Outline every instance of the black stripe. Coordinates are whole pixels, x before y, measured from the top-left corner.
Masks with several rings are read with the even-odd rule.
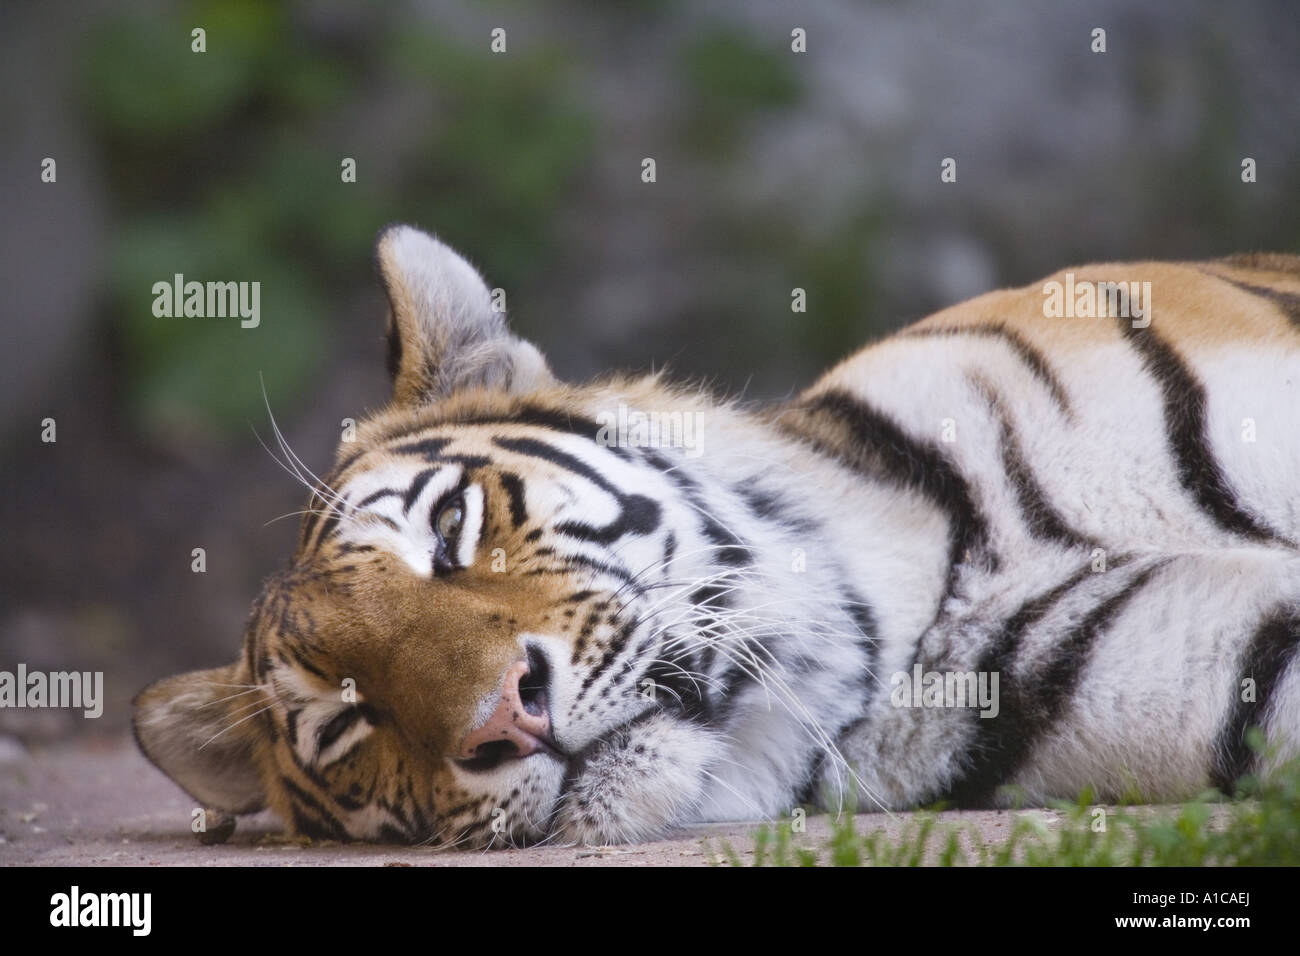
[[[515,453],[544,460],[584,478],[616,498],[621,498],[621,492],[616,488],[602,475],[589,465],[574,456],[538,439],[528,438],[510,438],[498,436],[493,438],[493,443],[499,447]]]
[[[527,515],[523,484],[519,476],[511,472],[502,472],[499,477],[502,485],[508,496],[512,523],[513,527],[518,528],[527,522]]]
[[[734,586],[730,584],[724,587],[721,581],[697,587],[688,597],[689,602],[698,607],[716,610],[726,610],[730,604],[730,596]]]
[[[704,535],[715,548],[713,556],[719,563],[733,567],[743,567],[752,563],[750,546],[711,516],[701,515],[701,528]]]
[[[1246,732],[1250,726],[1264,727],[1271,697],[1283,674],[1296,658],[1300,639],[1300,610],[1293,605],[1286,605],[1271,612],[1260,622],[1242,656],[1238,679],[1233,688],[1233,704],[1218,736],[1215,762],[1211,772],[1212,783],[1225,794],[1232,795],[1236,783],[1250,768],[1253,752],[1246,744]],[[1244,701],[1242,682],[1248,678],[1254,682],[1254,701]]]
[[[1067,547],[1095,546],[1095,542],[1072,528],[1051,503],[1028,462],[1003,402],[995,390],[987,383],[977,377],[973,383],[989,403],[999,427],[1000,450],[1004,469],[1021,509],[1026,527],[1035,537],[1059,543]]]
[[[956,327],[936,328],[910,328],[902,331],[899,337],[948,337],[968,335],[998,339],[1008,345],[1041,384],[1045,386],[1058,408],[1067,415],[1073,415],[1067,394],[1049,363],[1043,354],[1016,332],[1000,322],[990,321]]]
[[[403,498],[403,512],[408,513],[428,482],[441,469],[429,468],[418,473],[407,490]]]
[[[466,470],[486,467],[494,463],[492,458],[485,455],[456,454],[452,455],[440,455],[433,459],[440,462],[460,464]]]
[[[360,545],[349,542],[346,542],[337,548],[337,554],[341,555],[367,553],[374,553],[377,549],[372,545]]]
[[[564,555],[559,564],[541,568],[535,568],[524,572],[524,576],[563,575],[571,575],[580,569],[587,569],[616,578],[625,585],[632,585],[636,583],[636,577],[624,567],[584,555]]]
[[[264,648],[257,660],[256,678],[259,683],[264,683],[267,675],[273,667],[273,663],[269,653]],[[259,635],[259,643],[263,643],[263,638]]]
[[[1156,563],[1135,574],[1118,592],[1099,604],[1057,641],[1046,663],[1040,665],[1034,673],[1015,674],[1015,666],[1025,634],[1040,621],[1072,590],[1095,573],[1087,565],[1057,587],[1021,606],[994,637],[977,665],[977,674],[999,673],[998,715],[990,718],[972,714],[975,729],[966,766],[949,788],[948,799],[958,807],[980,807],[992,805],[999,786],[1008,783],[1025,762],[1038,740],[1055,724],[1073,692],[1089,656],[1092,644],[1162,564]]]
[[[295,818],[295,828],[313,838],[323,838],[347,841],[349,837],[344,827],[337,817],[315,797],[306,791],[288,776],[281,775],[281,781],[291,798],[291,805]],[[318,823],[300,818],[300,808],[305,808],[320,819]],[[307,828],[303,828],[302,823],[310,824]]]
[[[601,427],[595,420],[568,410],[526,403],[513,409],[497,413],[472,413],[438,422],[422,422],[414,427],[399,425],[376,439],[382,444],[441,427],[450,428],[461,426],[501,425],[506,426],[528,426],[564,434],[579,436],[595,442],[601,431]],[[608,445],[607,450],[621,457],[627,457],[627,450]]]
[[[367,805],[365,801],[346,793],[332,793],[331,798],[344,812],[354,812],[361,809]]]
[[[396,319],[390,315],[386,333],[386,346],[385,363],[391,384],[396,384],[398,373],[400,369],[403,352],[401,337]]]
[[[272,585],[269,581],[255,601],[245,629],[247,636],[244,647],[244,654],[247,670],[256,682],[261,683],[261,678],[257,665],[258,651],[263,643],[262,630],[260,618],[265,605],[268,591]]]
[[[1129,343],[1162,390],[1167,437],[1181,483],[1202,509],[1224,529],[1258,541],[1278,541],[1277,537],[1240,506],[1213,454],[1207,433],[1206,418],[1207,397],[1204,387],[1171,347],[1158,336],[1153,328],[1135,329],[1128,318],[1121,318],[1118,324]]]
[[[336,487],[335,483],[332,479],[342,475],[354,464],[370,450],[368,447],[362,447],[351,452],[337,463],[332,471],[325,476],[325,483],[332,487]]]
[[[739,703],[737,697],[741,689],[761,683],[769,667],[776,663],[774,654],[766,642],[777,638],[776,634],[765,634],[763,638],[753,634],[743,634],[725,638],[728,652],[725,656],[729,663],[712,682],[711,691],[717,699],[713,720],[719,722],[726,721],[734,712]]]
[[[1300,294],[1276,288],[1261,286],[1234,279],[1215,273],[1208,273],[1222,281],[1250,294],[1263,298],[1278,308],[1296,329],[1300,331]]]
[[[684,719],[694,722],[706,723],[711,719],[712,713],[704,695],[704,687],[701,681],[682,668],[662,659],[654,659],[644,672],[644,677],[650,679],[656,687],[656,699],[659,700],[658,691],[662,689],[670,700],[666,701],[660,700],[662,704]]]
[[[387,488],[375,491],[363,499],[355,506],[356,510],[361,510],[378,501],[388,497],[393,497],[404,498],[404,493],[397,489]]]
[[[402,444],[391,449],[393,453],[415,455],[427,459],[435,459],[439,457],[441,452],[452,440],[448,437],[430,437]]]
[[[325,518],[324,526],[316,537],[312,550],[332,531],[339,519],[340,515],[338,506],[330,500],[334,497],[331,493],[328,499],[325,483],[323,482],[315,487],[307,505],[307,515],[305,516],[300,537],[300,545],[305,545],[312,539],[317,523]]]
[[[408,776],[402,781],[401,788],[405,795],[405,799],[410,809],[409,818],[402,810],[400,803],[402,799],[402,794],[398,793],[398,799],[391,808],[391,812],[398,818],[409,833],[418,834],[422,838],[429,834],[429,822],[415,793],[415,785],[412,778]]]
[[[685,652],[675,661],[686,670],[709,676],[717,653],[714,644],[724,636],[717,632],[717,614],[728,609],[732,602],[732,590],[718,582],[696,588],[688,597],[688,601],[700,612],[693,622],[697,634],[705,639],[699,647]],[[709,700],[710,709],[713,703]]]
[[[731,487],[733,493],[742,500],[755,517],[782,525],[799,535],[807,535],[815,533],[819,528],[816,522],[797,513],[792,503],[777,492],[747,483],[739,483]]]
[[[1244,270],[1277,272],[1292,276],[1300,276],[1300,255],[1281,253],[1254,252],[1231,255],[1210,261],[1212,265],[1222,265]]]
[[[587,643],[603,616],[603,610],[593,610],[588,612],[576,635],[570,661],[571,665],[577,665],[585,653]]]
[[[323,725],[318,732],[317,743],[317,753],[323,752],[336,742],[355,724],[362,719],[363,714],[359,708],[350,706],[336,715]]]
[[[1004,421],[1004,439],[1002,445],[1003,464],[1015,492],[1025,518],[1026,527],[1037,537],[1056,542],[1068,547],[1093,546],[1094,542],[1071,527],[1050,502],[1025,459],[1017,440]]]
[[[595,442],[602,427],[594,420],[568,410],[559,409],[532,404],[524,404],[508,415],[472,417],[459,420],[457,424],[507,424],[526,425],[583,437]],[[609,446],[611,451],[619,451],[613,446]]]
[[[318,642],[312,641],[309,636],[315,628],[310,628],[305,634],[294,617],[292,626],[285,622],[291,620],[288,616],[286,606],[286,614],[281,617],[280,631],[282,636],[287,635],[300,639],[311,645],[313,649],[320,651]],[[304,655],[304,648],[290,645],[289,652],[293,659],[292,663],[323,681],[327,681],[326,675],[308,659]]]
[[[868,649],[869,654],[867,664],[869,668],[874,666],[874,657],[877,646],[878,624],[872,607],[857,591],[847,588],[841,593],[841,608],[853,622],[860,636],[858,642]]]
[[[401,792],[409,786],[409,778],[398,783],[399,791],[396,800],[391,802],[382,797],[376,799],[376,804],[387,813],[396,818],[404,830],[410,830],[410,822],[401,805]]]
[[[619,496],[620,512],[617,518],[604,527],[596,527],[586,523],[572,520],[558,523],[553,527],[556,532],[576,539],[608,545],[628,534],[648,535],[658,527],[661,519],[661,510],[658,504],[645,495]]]
[[[285,714],[287,737],[290,743],[296,748],[298,738],[297,731],[297,725],[301,710],[302,709],[288,709]]]
[[[849,468],[921,494],[949,516],[949,568],[945,594],[952,590],[960,564],[967,560],[977,561],[994,571],[999,565],[997,556],[988,550],[988,524],[977,508],[969,485],[954,465],[936,446],[913,439],[885,414],[842,391],[832,390],[813,398],[806,407],[809,412],[828,416],[842,423],[854,440],[853,448],[834,449],[812,438],[819,451],[837,458]]]
[[[317,821],[308,817],[297,803],[291,799],[289,803],[290,811],[290,820],[293,831],[296,835],[310,839],[328,840],[333,838],[328,828]]]
[[[485,836],[494,822],[491,817],[477,821],[473,821],[466,825],[453,836],[443,839],[448,846],[464,846],[476,840],[481,833]],[[489,846],[499,841],[504,845],[504,838],[494,832],[484,841],[479,841],[471,845]]]
[[[311,511],[305,519],[301,539],[304,544],[312,538],[313,529],[322,516],[328,514],[331,519],[330,528],[322,531],[317,535],[313,548],[318,547],[338,520],[337,508],[328,502],[334,497],[333,490],[339,488],[342,476],[359,460],[368,452],[369,448],[362,448],[352,452],[346,456],[317,484],[307,506]],[[313,503],[318,497],[322,508],[314,508]]]
[[[657,469],[677,487],[684,500],[697,514],[702,534],[714,547],[714,557],[719,563],[735,567],[745,567],[752,563],[751,546],[712,516],[712,510],[705,505],[703,488],[696,480],[676,467],[672,461],[658,451],[643,448],[642,455],[645,461]]]
[[[865,655],[863,670],[868,680],[867,691],[861,698],[864,711],[872,699],[876,684],[883,683],[875,672],[878,661],[878,626],[872,606],[855,590],[849,587],[842,587],[840,595],[841,611],[850,618],[859,634],[857,641],[864,649]],[[821,805],[823,777],[829,752],[820,748],[808,764],[801,782],[795,789],[795,806],[817,807]],[[843,731],[843,726],[825,728],[832,739],[837,739]],[[846,722],[845,726],[859,719],[859,715]]]
[[[677,538],[675,532],[670,531],[666,534],[662,556],[660,560],[659,569],[663,578],[666,580],[670,578],[670,569],[677,550]]]
[[[821,784],[824,770],[829,754],[824,750],[820,750],[810,765],[802,784],[797,788],[795,801],[796,806],[815,807],[820,807],[822,802],[819,784]]]
[[[439,813],[437,822],[453,819],[468,812],[476,810],[486,802],[488,801],[488,797],[486,796],[472,797],[450,808],[444,812]]]
[[[595,469],[576,457],[545,442],[530,438],[508,438],[499,436],[492,439],[495,445],[514,453],[539,458],[586,479],[614,497],[619,505],[619,515],[607,526],[600,528],[579,521],[567,521],[556,525],[555,531],[582,540],[591,541],[607,545],[627,534],[649,534],[658,527],[661,519],[661,509],[654,500],[639,494],[625,495]]]
[[[635,629],[636,621],[632,619],[623,625],[609,641],[600,660],[584,679],[577,696],[579,702],[590,687],[611,665],[626,645]]]
[[[308,503],[309,512],[304,520],[300,543],[305,546],[311,540],[311,549],[303,549],[312,554],[332,532],[339,521],[340,516],[338,504],[333,501],[336,496],[333,490],[340,487],[341,478],[352,466],[368,452],[369,448],[362,448],[351,453],[342,460],[316,486]],[[325,518],[324,526],[316,533],[316,524]],[[314,505],[319,498],[320,508]]]

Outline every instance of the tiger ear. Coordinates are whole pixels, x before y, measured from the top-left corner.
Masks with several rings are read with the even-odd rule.
[[[264,790],[257,758],[259,740],[257,723],[247,719],[266,703],[265,695],[251,684],[237,664],[222,668],[184,673],[152,684],[135,697],[133,727],[138,744],[148,758],[204,807],[238,814],[255,812],[265,806]]]
[[[432,236],[411,226],[397,225],[384,230],[377,241],[376,258],[389,301],[388,362],[396,403],[414,406],[439,399],[466,388],[485,387],[516,393],[532,391],[555,381],[536,347],[510,334],[502,311],[494,310],[493,295],[477,271],[456,252]]]

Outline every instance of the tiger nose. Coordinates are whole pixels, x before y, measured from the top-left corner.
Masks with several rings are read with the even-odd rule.
[[[541,750],[554,750],[550,738],[550,722],[547,706],[544,682],[535,675],[530,679],[530,667],[528,661],[517,661],[508,668],[504,676],[500,698],[493,713],[482,725],[468,733],[461,744],[460,759],[470,761],[487,760],[492,767],[503,760],[521,758]]]

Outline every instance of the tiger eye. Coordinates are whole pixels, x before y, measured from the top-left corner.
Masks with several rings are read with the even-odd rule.
[[[458,500],[448,504],[439,512],[436,522],[436,531],[445,543],[451,541],[459,531],[463,520],[463,507]]]

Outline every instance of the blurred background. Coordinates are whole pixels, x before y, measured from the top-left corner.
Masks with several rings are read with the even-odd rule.
[[[382,359],[383,301],[372,273],[372,239],[383,224],[406,220],[437,232],[506,290],[514,327],[541,347],[560,376],[578,380],[608,369],[670,368],[754,399],[786,397],[850,350],[936,308],[1001,285],[1022,284],[1067,264],[1136,257],[1196,258],[1257,249],[1300,252],[1300,6],[1293,0],[986,4],[855,0],[579,3],[332,3],[173,2],[5,4],[0,10],[0,644],[0,669],[103,670],[109,699],[98,722],[68,711],[0,710],[0,733],[26,740],[123,729],[132,693],[158,675],[233,660],[259,582],[291,553],[296,521],[271,519],[301,507],[306,495],[257,442],[272,433],[259,382],[288,441],[314,470],[328,468],[344,419],[378,407],[388,394]],[[237,319],[156,319],[151,286],[173,277],[261,282],[261,326],[242,330]],[[940,183],[942,158],[957,159],[957,183]],[[792,288],[806,289],[807,312],[791,313]],[[1256,160],[1257,183],[1241,182],[1242,158]],[[791,51],[792,29],[806,30],[807,53]],[[489,49],[493,28],[506,29],[506,52]],[[57,443],[41,442],[43,419],[56,420]],[[644,157],[655,158],[657,182],[641,182]],[[191,52],[193,28],[206,30],[206,53]],[[41,182],[43,158],[56,159],[56,182]],[[1095,27],[1106,29],[1106,53],[1090,51]],[[195,547],[206,549],[206,573],[190,570]],[[356,160],[356,183],[341,181],[343,159]]]

